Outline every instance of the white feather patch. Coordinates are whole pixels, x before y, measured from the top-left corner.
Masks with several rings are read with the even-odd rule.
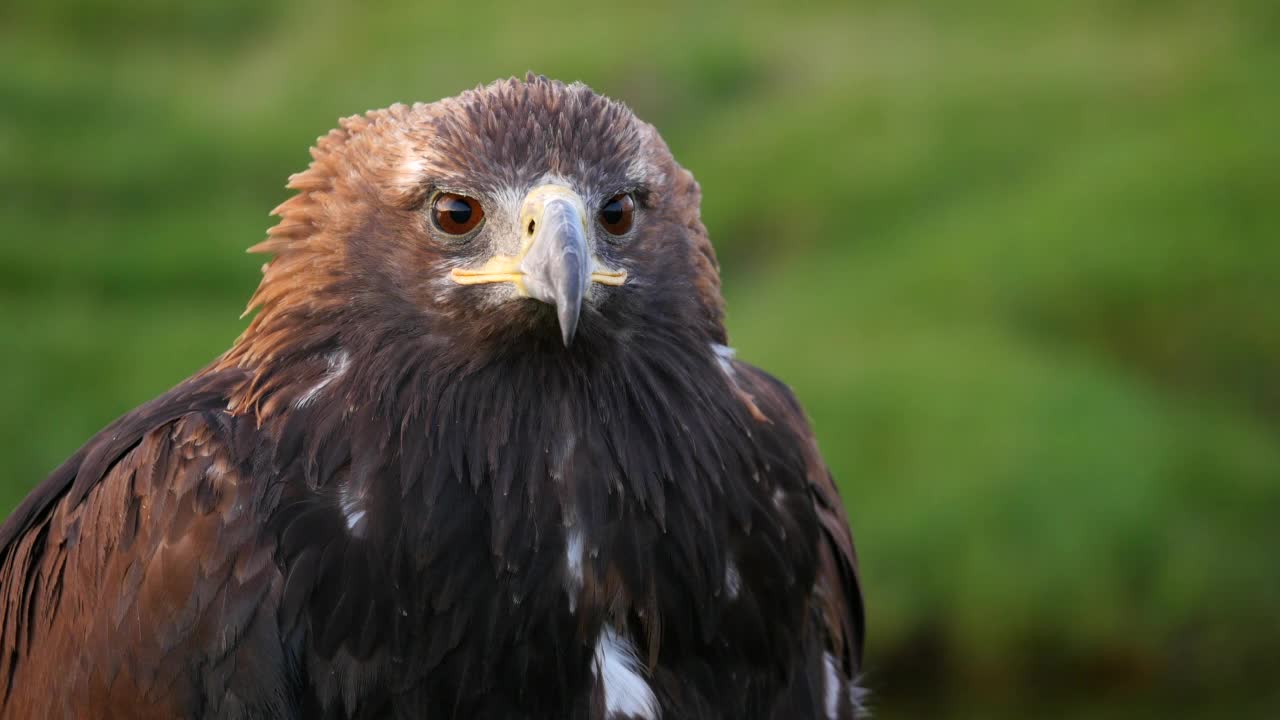
[[[724,584],[729,599],[736,599],[739,594],[741,586],[741,577],[738,569],[732,558],[728,558],[726,562]]]
[[[732,365],[732,361],[736,354],[734,349],[725,345],[714,343],[710,346],[716,356],[717,361],[723,372],[731,378],[736,374]]]
[[[350,365],[350,356],[344,349],[329,354],[326,358],[328,368],[319,382],[314,386],[298,397],[294,404],[297,409],[305,408],[314,401],[323,390],[334,381],[346,373]]]
[[[657,720],[660,715],[659,705],[652,690],[642,673],[642,667],[634,648],[628,639],[620,636],[610,627],[605,626],[596,644],[593,670],[602,686],[606,710],[606,720],[623,716],[641,718],[645,720]]]
[[[427,172],[425,161],[414,148],[410,147],[405,149],[408,155],[404,161],[400,163],[396,176],[392,183],[395,187],[403,192],[409,191],[422,185]]]
[[[348,484],[343,486],[339,492],[341,509],[346,520],[346,524],[349,530],[354,530],[361,520],[365,517],[366,513],[362,506],[362,500],[353,490],[351,486]]]
[[[566,538],[566,566],[565,587],[568,598],[569,608],[571,613],[576,611],[576,603],[584,582],[584,561],[585,541],[581,528],[575,527],[568,530]]]
[[[829,653],[824,653],[824,705],[827,718],[833,720],[837,719],[843,687],[843,680],[835,658]]]
[[[823,656],[824,672],[824,709],[829,720],[836,720],[840,715],[841,708],[847,705],[855,718],[869,717],[869,714],[865,706],[866,692],[856,681],[852,681],[845,677],[836,658],[829,652]]]

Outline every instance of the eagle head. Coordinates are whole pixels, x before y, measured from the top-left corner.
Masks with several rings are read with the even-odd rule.
[[[288,183],[298,193],[274,211],[282,219],[253,250],[274,255],[249,306],[259,312],[230,356],[242,365],[310,353],[329,345],[350,349],[388,344],[465,363],[510,352],[587,353],[603,345],[623,345],[666,332],[693,333],[706,345],[723,341],[722,308],[716,259],[699,218],[700,191],[691,174],[677,163],[656,130],[618,102],[602,97],[581,83],[567,84],[533,76],[499,81],[432,104],[396,105],[345,119],[312,148],[313,163]]]

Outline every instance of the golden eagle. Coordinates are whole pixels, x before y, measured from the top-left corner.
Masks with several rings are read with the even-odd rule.
[[[234,346],[205,369],[105,428],[31,493],[0,529],[0,715],[6,718],[450,718],[503,719],[850,718],[856,714],[864,623],[853,548],[842,504],[799,405],[783,384],[733,356],[726,339],[717,262],[699,215],[700,190],[650,125],[586,87],[531,76],[498,82],[433,104],[397,105],[346,119],[312,149],[313,163],[288,182],[296,194],[275,210],[281,220],[255,250],[272,255],[249,308],[257,313]]]

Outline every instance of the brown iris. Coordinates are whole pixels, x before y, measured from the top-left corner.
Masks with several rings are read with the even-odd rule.
[[[437,227],[446,234],[453,235],[463,235],[468,233],[479,225],[485,215],[479,203],[475,199],[454,193],[440,193],[435,199],[432,206],[432,216]]]
[[[631,194],[622,193],[614,196],[603,204],[598,213],[599,221],[606,231],[614,235],[623,235],[631,229],[633,223],[635,205]]]

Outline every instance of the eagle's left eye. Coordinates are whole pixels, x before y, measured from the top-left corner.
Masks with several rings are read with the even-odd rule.
[[[473,198],[454,193],[440,193],[435,198],[432,204],[432,214],[436,227],[448,235],[465,235],[478,226],[484,217],[484,212],[478,201]]]
[[[599,221],[606,231],[614,235],[622,235],[629,231],[633,223],[635,206],[632,196],[626,192],[614,196],[604,203],[599,210]]]

